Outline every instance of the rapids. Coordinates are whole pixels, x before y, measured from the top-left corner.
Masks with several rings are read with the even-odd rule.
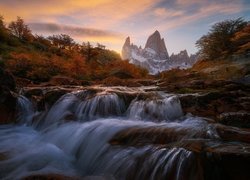
[[[0,125],[0,179],[20,179],[33,175],[60,174],[65,176],[82,178],[88,176],[93,177],[100,176],[107,179],[152,179],[174,179],[178,180],[185,179],[197,179],[220,178],[222,174],[217,172],[216,167],[208,169],[206,160],[213,156],[213,151],[231,153],[237,152],[244,155],[249,155],[250,151],[249,145],[232,140],[225,142],[217,131],[218,125],[210,120],[200,117],[195,117],[190,114],[184,115],[178,96],[155,91],[154,89],[132,88],[103,88],[98,87],[91,89],[85,89],[73,91],[62,96],[49,108],[42,111],[37,111],[37,104],[20,94],[17,106],[19,111],[16,124]]]

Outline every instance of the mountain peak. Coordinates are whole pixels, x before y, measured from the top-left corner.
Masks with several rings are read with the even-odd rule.
[[[125,41],[124,46],[127,46],[125,45],[129,46],[130,44],[130,37],[128,36]]]
[[[133,46],[133,44],[131,44],[129,35],[126,39],[122,49],[122,58],[125,59],[129,59],[131,54],[131,46]]]
[[[129,60],[129,62],[137,65],[147,69],[152,74],[156,74],[160,72],[174,68],[185,68],[183,69],[190,67],[195,61],[195,57],[190,58],[186,50],[181,51],[180,53],[175,55],[174,53],[169,57],[167,49],[165,43],[164,38],[162,38],[158,30],[157,29],[154,33],[149,36],[146,43],[145,48],[141,48],[141,46],[139,47],[130,42],[130,37],[127,37],[123,46],[122,51],[122,57],[125,61],[125,59]]]
[[[159,35],[160,37],[160,34],[158,30],[154,30],[156,31],[152,34],[155,35]]]
[[[161,37],[161,36],[158,30],[157,30],[151,35],[150,35],[146,43],[145,48],[149,48],[153,50],[159,55],[160,59],[167,59],[169,58],[167,50],[164,39],[162,38]]]

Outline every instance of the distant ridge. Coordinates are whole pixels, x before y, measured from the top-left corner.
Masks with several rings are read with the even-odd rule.
[[[188,68],[192,66],[196,60],[196,56],[194,55],[189,56],[186,50],[184,50],[177,54],[172,54],[169,58],[169,56],[165,43],[164,38],[160,38],[162,37],[157,29],[154,33],[149,36],[146,42],[145,47],[143,50],[140,46],[138,49],[138,46],[131,43],[130,37],[127,37],[124,44],[122,48],[122,59],[127,59],[132,63],[147,69],[152,74],[156,74],[163,71],[168,70],[175,68],[179,68],[184,69]]]

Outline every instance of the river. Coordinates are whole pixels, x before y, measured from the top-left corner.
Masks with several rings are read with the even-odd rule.
[[[218,124],[207,118],[193,116],[192,114],[184,114],[179,100],[178,95],[156,91],[154,87],[129,88],[125,87],[96,87],[82,89],[75,89],[59,98],[52,106],[47,106],[42,110],[38,110],[37,104],[20,93],[18,100],[18,107],[19,111],[17,119],[18,124],[0,125],[0,179],[20,179],[34,175],[44,175],[57,174],[72,177],[82,178],[87,177],[109,179],[135,179],[139,180],[144,179],[158,180],[163,179],[174,179],[178,180],[187,179],[232,179],[250,177],[245,165],[249,163],[250,148],[249,143],[229,137],[221,132],[233,132],[239,137],[246,132],[236,128],[228,127]],[[233,172],[231,168],[238,165],[244,174],[238,175],[239,171]]]

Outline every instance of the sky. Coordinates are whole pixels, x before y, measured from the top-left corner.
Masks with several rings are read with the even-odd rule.
[[[98,42],[104,45],[109,49],[115,50],[120,53],[126,37],[130,36],[132,43],[144,47],[147,39],[155,30],[159,31],[161,35],[165,40],[169,54],[176,53],[187,48],[189,54],[197,52],[195,43],[202,35],[206,34],[214,23],[225,20],[241,17],[250,22],[250,0],[0,0],[0,13],[4,18],[6,23],[13,21],[18,15],[28,24],[34,34],[46,36],[63,33],[71,36],[79,43],[89,41],[94,44]]]

